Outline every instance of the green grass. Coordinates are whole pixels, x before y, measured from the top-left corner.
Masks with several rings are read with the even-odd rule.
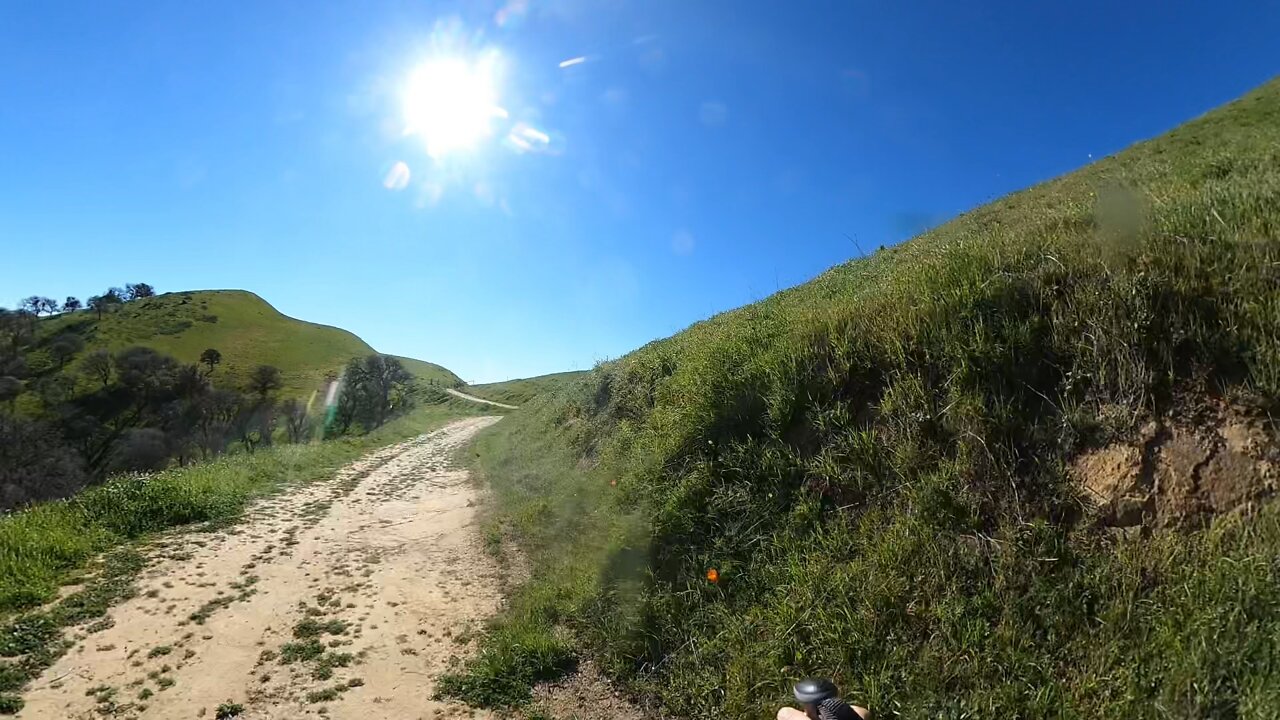
[[[463,384],[462,380],[456,375],[442,366],[421,360],[400,356],[395,356],[401,361],[406,369],[423,383],[428,383],[446,387],[457,387]]]
[[[555,390],[565,384],[585,375],[586,371],[571,371],[526,378],[509,380],[500,382],[471,385],[466,388],[467,393],[481,398],[513,405],[523,405],[538,395]]]
[[[1272,82],[1233,104],[1086,168],[979,208],[900,246],[833,268],[809,283],[700,323],[534,398],[478,439],[476,464],[497,495],[488,532],[519,544],[533,565],[532,579],[489,626],[478,655],[442,679],[441,689],[481,705],[522,704],[532,683],[589,656],[613,678],[675,717],[770,717],[794,680],[808,674],[832,675],[848,696],[886,717],[1273,717],[1280,704],[1280,504],[1217,519],[1209,529],[1160,529],[1132,538],[1102,532],[1064,470],[1074,453],[1133,435],[1149,419],[1223,401],[1272,417],[1280,405],[1280,82]]]
[[[211,347],[222,352],[222,361],[213,374],[215,384],[239,388],[255,366],[265,363],[282,369],[283,395],[304,397],[324,387],[325,374],[340,372],[350,358],[374,353],[374,349],[349,331],[286,317],[254,293],[238,290],[212,290],[170,293],[127,303],[98,320],[95,312],[86,310],[49,317],[40,322],[41,337],[50,337],[68,329],[81,333],[87,339],[85,353],[98,349],[117,351],[137,344],[150,347],[188,363],[197,362],[202,351]],[[407,368],[419,378],[447,385],[461,384],[458,377],[442,367],[424,361],[402,358]]]

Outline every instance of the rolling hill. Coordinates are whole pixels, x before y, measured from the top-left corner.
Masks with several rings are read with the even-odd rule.
[[[215,379],[238,385],[257,364],[271,364],[281,369],[285,394],[304,395],[322,386],[327,373],[340,371],[349,359],[375,351],[368,344],[349,331],[287,317],[254,293],[240,290],[210,290],[168,293],[130,302],[98,318],[90,309],[41,319],[38,332],[48,338],[63,332],[75,332],[86,340],[85,353],[102,347],[113,352],[136,344],[150,347],[188,363],[197,361],[205,348],[219,349],[223,358],[215,373]],[[447,369],[421,360],[402,358],[407,368],[421,379],[451,386],[461,384],[461,380]]]
[[[468,393],[489,400],[516,405],[521,405],[541,394],[555,390],[576,379],[586,375],[587,371],[570,371],[525,378],[514,379],[500,382],[470,385],[466,388]]]
[[[442,679],[443,690],[486,706],[526,702],[529,686],[588,657],[666,717],[770,717],[798,677],[824,674],[881,717],[1270,717],[1280,705],[1280,569],[1280,503],[1272,502],[1280,459],[1275,419],[1280,407],[1280,80],[1272,83],[1148,142],[965,214],[908,242],[835,267],[808,283],[702,322],[532,399],[478,442],[476,460],[498,497],[491,532],[514,539],[534,565],[530,577],[464,670]]]

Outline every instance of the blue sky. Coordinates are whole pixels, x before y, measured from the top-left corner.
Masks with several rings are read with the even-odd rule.
[[[1009,191],[1065,172],[1189,119],[1264,82],[1279,70],[1279,3],[1101,2],[707,2],[539,0],[496,2],[83,2],[4,0],[0,10],[0,305],[30,294],[85,296],[131,281],[148,281],[161,290],[245,287],[290,315],[351,329],[380,350],[440,362],[473,382],[589,367],[706,317],[799,283],[859,253],[896,241]],[[406,133],[404,88],[417,68],[441,56],[493,60],[497,114],[485,121],[492,133],[465,149],[433,158],[421,134]]]

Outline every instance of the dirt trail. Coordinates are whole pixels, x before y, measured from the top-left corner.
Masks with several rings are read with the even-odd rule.
[[[214,718],[222,703],[240,703],[244,720],[317,716],[367,720],[486,716],[459,705],[431,701],[432,677],[458,649],[457,634],[495,610],[499,599],[498,569],[481,548],[472,527],[474,495],[465,471],[450,467],[451,454],[497,417],[463,419],[435,432],[380,450],[341,470],[335,478],[259,503],[242,523],[223,531],[173,536],[151,550],[158,557],[140,581],[140,595],[112,609],[110,628],[78,628],[82,641],[32,685],[19,718]]]
[[[473,396],[451,388],[447,388],[445,392],[456,397],[474,402],[507,409],[518,409],[519,406],[507,404]]]

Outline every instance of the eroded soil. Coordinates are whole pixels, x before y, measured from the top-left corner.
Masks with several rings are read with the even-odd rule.
[[[1071,466],[1071,475],[1098,509],[1100,522],[1109,527],[1134,528],[1145,526],[1204,526],[1219,514],[1251,512],[1261,502],[1274,495],[1280,482],[1280,450],[1273,427],[1263,418],[1247,415],[1222,407],[1193,417],[1149,422],[1132,441],[1115,443],[1080,455]]]

